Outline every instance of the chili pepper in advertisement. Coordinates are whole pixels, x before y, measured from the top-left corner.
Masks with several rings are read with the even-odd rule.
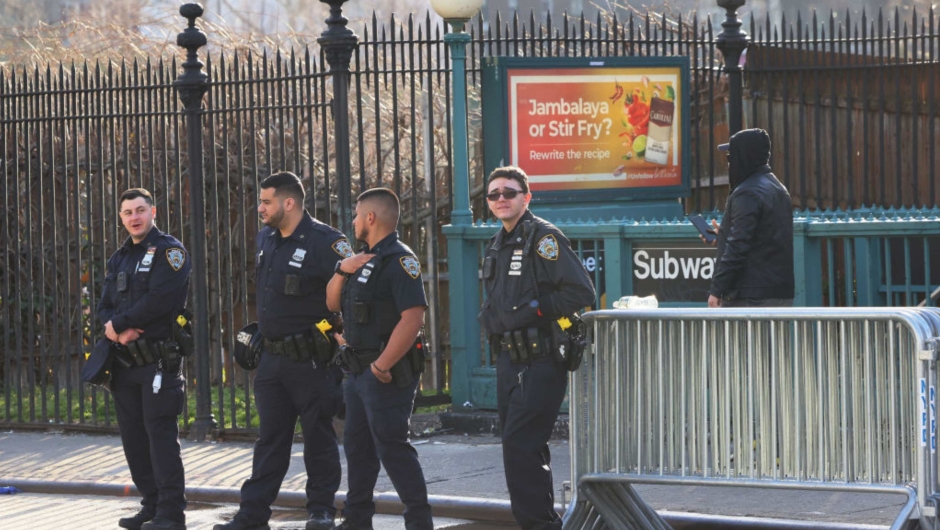
[[[632,98],[632,103],[624,106],[627,114],[627,120],[633,128],[634,136],[646,135],[648,130],[649,114],[650,110],[649,105],[641,101],[640,90],[636,89]]]
[[[622,86],[615,82],[615,91],[613,95],[609,99],[614,103],[616,103],[624,93],[624,90]]]

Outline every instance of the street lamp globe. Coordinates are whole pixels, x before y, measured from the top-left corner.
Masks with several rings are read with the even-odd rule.
[[[430,0],[431,6],[437,14],[446,20],[468,20],[478,13],[482,6],[484,0]]]

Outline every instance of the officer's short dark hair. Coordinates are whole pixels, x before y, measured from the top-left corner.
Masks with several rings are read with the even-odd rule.
[[[143,188],[131,188],[122,193],[120,197],[119,204],[121,204],[125,201],[143,197],[148,205],[149,206],[153,206],[154,202],[152,195],[149,191]]]
[[[498,167],[491,172],[487,180],[487,188],[492,181],[498,178],[504,178],[513,180],[519,183],[520,186],[523,193],[529,193],[528,175],[520,168],[515,166],[505,166],[503,167]]]
[[[357,203],[361,203],[367,201],[374,201],[378,203],[381,209],[389,213],[394,218],[389,220],[397,224],[400,216],[400,201],[397,195],[391,189],[385,188],[373,188],[361,193],[357,198]]]
[[[391,189],[385,188],[373,188],[361,193],[357,198],[357,202],[362,202],[368,200],[379,200],[392,210],[400,212],[400,201],[398,197]]]
[[[263,179],[260,184],[260,189],[269,189],[274,188],[276,196],[280,197],[284,196],[294,198],[298,203],[303,204],[305,197],[305,191],[299,177],[294,173],[287,171],[283,171],[271,175]]]

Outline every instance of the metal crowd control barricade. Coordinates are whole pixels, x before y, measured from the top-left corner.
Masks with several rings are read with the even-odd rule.
[[[940,312],[935,308],[751,308],[745,309],[598,310],[584,315],[595,339],[581,369],[572,375],[569,406],[574,497],[565,517],[564,530],[599,529],[668,528],[665,522],[640,499],[630,484],[708,485],[904,494],[908,499],[891,529],[919,524],[932,529],[937,519],[936,362],[940,337]]]

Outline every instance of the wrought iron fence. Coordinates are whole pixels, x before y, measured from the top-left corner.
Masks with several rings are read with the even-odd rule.
[[[402,236],[422,259],[430,303],[428,323],[434,357],[423,385],[438,396],[446,390],[449,370],[449,320],[446,287],[448,269],[440,227],[448,222],[452,193],[450,171],[451,124],[449,55],[442,41],[444,27],[427,15],[370,22],[357,30],[361,38],[352,59],[349,94],[350,138],[333,138],[332,87],[321,50],[214,53],[205,61],[209,80],[203,124],[206,210],[194,213],[187,190],[187,150],[180,103],[172,84],[179,71],[175,60],[62,65],[31,69],[13,65],[0,68],[0,311],[3,384],[0,422],[46,422],[111,427],[108,394],[78,383],[78,366],[98,331],[93,316],[106,258],[124,240],[114,202],[125,187],[144,186],[156,192],[159,226],[193,245],[190,222],[194,215],[205,215],[208,258],[210,347],[213,413],[223,429],[253,429],[250,377],[230,362],[234,332],[253,316],[252,256],[258,179],[282,168],[300,173],[308,190],[308,210],[334,226],[343,215],[340,179],[347,178],[351,197],[370,186],[390,186],[403,198]],[[904,21],[880,16],[874,20],[750,24],[753,39],[746,69],[746,125],[768,128],[774,139],[774,163],[782,180],[790,187],[796,207],[811,208],[937,204],[936,163],[938,36],[934,11]],[[692,194],[685,202],[686,211],[719,209],[727,193],[725,171],[713,148],[727,137],[726,88],[714,42],[716,20],[650,15],[627,18],[527,17],[476,21],[471,30],[469,91],[472,193],[475,217],[484,218],[479,66],[484,57],[494,55],[561,56],[641,56],[686,55],[691,58]],[[336,175],[335,150],[342,143],[350,144],[351,175]]]

